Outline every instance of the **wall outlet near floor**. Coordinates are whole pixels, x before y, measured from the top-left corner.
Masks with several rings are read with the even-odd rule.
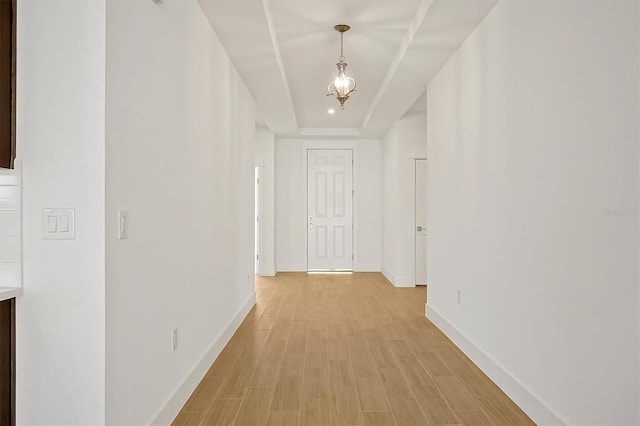
[[[458,289],[457,294],[457,302],[460,306],[461,302],[461,291],[462,290]]]
[[[171,339],[172,345],[172,352],[176,350],[178,346],[178,329],[176,328],[175,327],[172,331],[172,341]]]

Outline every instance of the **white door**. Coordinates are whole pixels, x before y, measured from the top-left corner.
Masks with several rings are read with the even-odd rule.
[[[308,208],[307,212],[308,220],[308,271],[352,271],[352,150],[308,150]]]
[[[259,262],[260,246],[260,226],[261,204],[261,185],[262,167],[255,167],[255,234],[254,238],[255,244],[255,276],[260,274]]]
[[[427,231],[426,227],[427,221],[427,160],[416,160],[415,165],[415,197],[416,215],[415,219],[416,227],[415,249],[416,255],[416,269],[415,273],[417,285],[427,285],[427,272],[426,268],[427,264],[427,253],[426,249],[427,245]]]

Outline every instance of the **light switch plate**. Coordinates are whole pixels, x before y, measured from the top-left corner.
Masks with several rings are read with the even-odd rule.
[[[43,209],[43,240],[75,240],[75,209],[64,208],[60,209],[46,208],[48,209]]]
[[[128,225],[129,227],[128,218],[128,212],[124,210],[118,210],[118,239],[124,239],[128,238]]]

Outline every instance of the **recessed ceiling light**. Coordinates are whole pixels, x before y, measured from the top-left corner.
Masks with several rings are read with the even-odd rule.
[[[331,108],[329,110],[328,108],[328,112],[329,114],[333,114],[335,113],[335,109]]]

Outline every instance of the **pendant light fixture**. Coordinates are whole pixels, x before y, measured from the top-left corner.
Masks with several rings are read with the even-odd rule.
[[[347,76],[345,72],[347,64],[344,60],[345,58],[343,54],[343,34],[350,29],[350,25],[339,24],[333,28],[340,33],[340,54],[339,61],[336,65],[338,70],[338,74],[336,78],[329,83],[328,90],[330,93],[326,96],[335,96],[339,103],[342,110],[344,109],[344,103],[349,99],[349,95],[356,89],[356,81],[352,78]]]

